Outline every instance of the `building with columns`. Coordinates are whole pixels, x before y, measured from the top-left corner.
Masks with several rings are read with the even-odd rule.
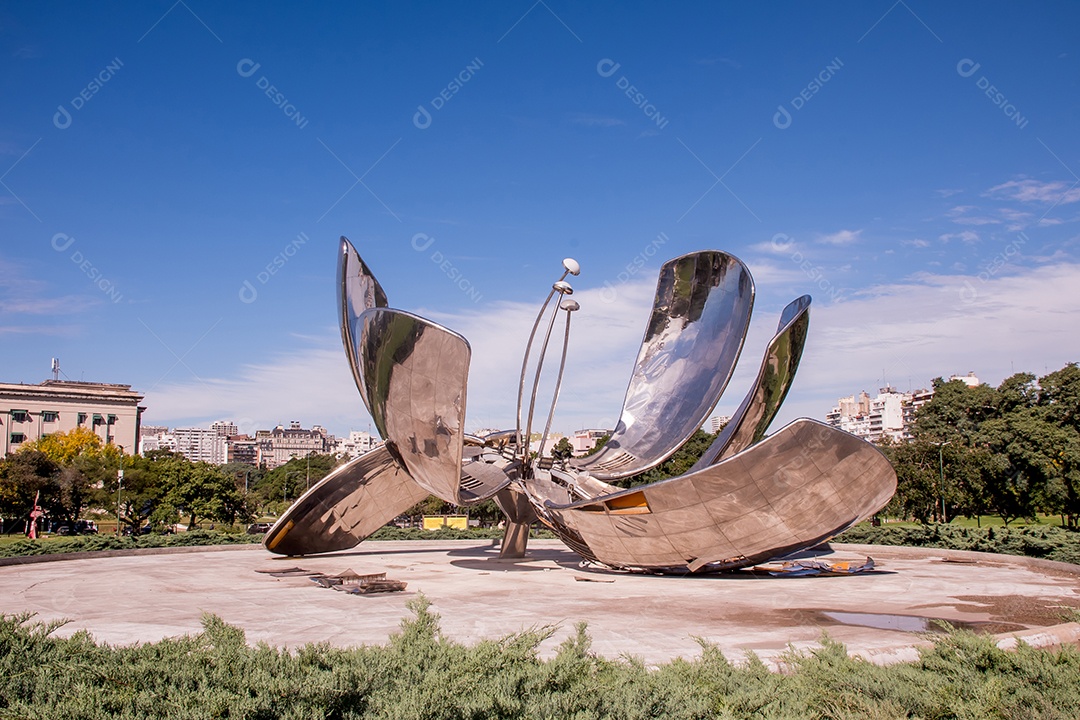
[[[5,457],[27,443],[57,432],[68,432],[79,427],[89,429],[101,438],[103,443],[123,447],[126,452],[132,454],[138,451],[141,429],[141,415],[146,408],[139,405],[144,396],[132,390],[129,385],[60,380],[48,380],[36,385],[26,384],[0,383],[0,457]]]

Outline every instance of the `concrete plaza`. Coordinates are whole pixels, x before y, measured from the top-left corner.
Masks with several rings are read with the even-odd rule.
[[[851,651],[880,663],[913,658],[928,618],[939,618],[984,632],[1010,633],[1038,645],[1080,641],[1080,625],[1068,622],[1070,610],[1080,607],[1080,567],[1015,557],[938,550],[836,545],[822,560],[875,558],[877,569],[870,574],[839,577],[777,578],[764,573],[685,577],[634,575],[581,566],[579,558],[557,541],[531,541],[526,560],[501,560],[491,541],[365,542],[352,551],[322,556],[283,559],[255,546],[214,549],[187,548],[166,552],[0,566],[0,613],[35,612],[40,620],[69,619],[61,634],[86,629],[99,641],[115,644],[143,642],[198,632],[203,613],[212,613],[245,630],[249,641],[292,647],[316,641],[342,646],[385,643],[410,614],[405,602],[422,592],[431,602],[447,638],[467,643],[541,626],[558,627],[540,649],[549,656],[580,620],[587,623],[595,652],[608,657],[633,654],[651,665],[701,654],[696,637],[717,644],[731,660],[740,660],[748,650],[772,660],[789,648],[813,648],[825,631]],[[306,577],[275,577],[259,571],[294,568],[333,574],[349,569],[362,573],[376,571],[409,584],[405,592],[357,596],[321,588]]]

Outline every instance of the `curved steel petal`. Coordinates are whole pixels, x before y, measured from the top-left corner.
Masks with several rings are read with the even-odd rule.
[[[471,352],[469,345],[462,336],[421,317],[397,310],[377,307],[367,310],[357,319],[354,334],[368,408],[380,435],[386,439],[388,450],[420,486],[446,501],[459,504],[473,500],[461,487],[467,378]]]
[[[733,416],[704,454],[689,471],[694,472],[738,453],[762,439],[784,400],[794,379],[807,337],[811,296],[804,295],[788,304],[783,311],[777,332],[769,344],[754,384]]]
[[[279,519],[264,538],[264,546],[272,552],[285,555],[306,555],[349,549],[394,518],[428,496],[428,491],[420,487],[401,468],[385,448],[378,448],[336,469],[299,498]]]
[[[348,239],[342,236],[340,242],[337,267],[338,315],[344,347],[355,382],[365,403],[368,402],[362,370],[356,352],[356,345],[353,334],[357,319],[366,310],[376,307],[386,307],[388,303],[386,295],[378,282]],[[369,405],[368,410],[370,415],[371,409]]]
[[[578,552],[613,567],[654,571],[681,572],[738,568],[814,546],[873,514],[886,504],[896,488],[896,474],[880,450],[854,436],[814,420],[801,418],[741,453],[706,469],[653,484],[567,504],[558,504],[556,491],[543,503],[534,502],[538,515]]]
[[[653,309],[624,400],[622,412],[614,433],[599,454],[570,461],[572,467],[602,479],[625,478],[660,464],[686,442],[707,418],[726,387],[740,353],[755,299],[753,281],[747,267],[735,257],[718,251],[700,251],[670,260],[661,267]]]

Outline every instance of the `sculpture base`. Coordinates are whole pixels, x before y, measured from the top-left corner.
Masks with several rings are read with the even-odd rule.
[[[499,555],[500,559],[518,559],[525,558],[529,534],[530,524],[507,521]]]

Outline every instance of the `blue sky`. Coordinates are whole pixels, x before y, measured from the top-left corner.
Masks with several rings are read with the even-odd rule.
[[[1074,127],[1080,96],[1080,8],[1074,4],[880,2],[809,4],[499,2],[464,6],[417,3],[163,3],[5,3],[0,10],[0,94],[0,336],[3,382],[40,382],[56,356],[69,379],[128,383],[146,395],[146,423],[177,426],[231,418],[249,430],[295,420],[343,433],[369,424],[348,372],[337,331],[333,278],[337,238],[352,238],[397,307],[421,313],[463,333],[473,345],[468,428],[511,425],[521,350],[535,311],[568,255],[584,268],[573,282],[579,302],[556,429],[611,425],[616,418],[662,261],[697,249],[725,250],[747,262],[757,282],[756,313],[738,371],[717,411],[734,410],[750,382],[783,305],[803,292],[814,295],[810,343],[780,422],[802,415],[822,417],[838,396],[891,384],[905,390],[969,369],[995,385],[1016,369],[1043,373],[1080,358],[1075,326],[1080,303],[1080,147]]]

